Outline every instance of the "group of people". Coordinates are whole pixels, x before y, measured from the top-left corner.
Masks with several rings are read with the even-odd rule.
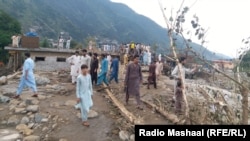
[[[58,49],[63,49],[64,47],[64,42],[66,42],[66,46],[65,47],[66,49],[70,49],[71,38],[69,38],[65,41],[66,40],[61,37],[59,37],[58,42]]]
[[[119,61],[118,57],[112,57],[108,54],[101,54],[100,59],[98,54],[89,52],[89,54],[85,48],[81,52],[77,51],[71,57],[67,58],[67,60],[71,66],[72,84],[76,85],[76,94],[78,105],[81,111],[82,121],[82,125],[89,127],[89,123],[87,121],[89,109],[93,106],[92,96],[93,94],[93,85],[101,85],[103,82],[109,85],[113,79],[118,83]],[[140,84],[142,84],[143,80],[140,61],[140,56],[136,54],[130,58],[130,62],[126,65],[126,69],[124,83],[124,90],[126,95],[125,100],[127,105],[129,101],[129,97],[134,96],[136,100],[138,109],[144,109],[141,105],[140,94]],[[182,70],[181,69],[182,76],[180,73],[178,65],[177,64],[171,74],[175,79],[174,96],[176,111],[178,113],[182,113],[185,108],[185,105],[183,101],[183,86],[182,82],[185,82],[185,73],[193,73],[197,69],[186,69],[184,66],[186,61],[186,57],[182,57],[178,60],[180,61]],[[33,71],[35,65],[33,60],[30,57],[30,53],[25,53],[26,59],[23,66],[23,72],[16,94],[13,98],[19,98],[22,91],[25,86],[31,87],[34,93],[31,97],[38,97],[35,79]],[[158,59],[156,62],[155,60],[149,65],[148,88],[149,89],[151,83],[153,83],[155,88],[157,88],[156,82],[159,78],[161,74],[162,68],[162,62]],[[99,61],[101,66],[99,71]]]

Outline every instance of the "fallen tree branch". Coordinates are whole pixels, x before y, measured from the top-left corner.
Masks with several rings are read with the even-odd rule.
[[[7,78],[8,80],[12,79],[16,76],[22,73],[23,72],[19,71],[11,75],[8,75]]]
[[[167,113],[167,112],[163,110],[159,107],[154,104],[147,101],[148,100],[141,99],[141,101],[150,106],[153,108],[163,116],[175,124],[179,123],[180,121],[176,115],[169,113]]]
[[[112,101],[115,105],[116,106],[119,108],[125,118],[131,122],[133,124],[138,124],[143,123],[143,121],[138,119],[139,118],[135,118],[137,117],[135,116],[125,108],[125,106],[121,103],[119,101],[110,91],[109,89],[105,89],[105,90],[110,98],[111,98]],[[105,88],[106,86],[107,88],[106,84],[103,84]]]
[[[232,113],[229,109],[228,105],[220,101],[215,100],[215,99],[208,94],[203,88],[199,87],[198,86],[198,91],[207,99],[212,101],[213,104],[217,104],[223,107],[223,108],[227,114],[228,118],[232,124],[233,122],[234,124],[234,118],[232,117]],[[228,108],[225,108],[226,107]]]

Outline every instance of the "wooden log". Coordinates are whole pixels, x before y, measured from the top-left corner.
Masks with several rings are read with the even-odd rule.
[[[8,75],[7,78],[8,80],[12,79],[16,76],[22,73],[20,72],[22,71],[19,71],[11,75]]]
[[[180,121],[176,115],[169,113],[163,110],[159,107],[152,103],[146,100],[142,99],[141,100],[141,101],[153,108],[163,116],[175,124],[180,122]]]
[[[108,86],[106,87],[105,87],[97,89],[98,92],[106,89],[110,89],[110,87]]]
[[[118,107],[124,117],[133,124],[139,124],[143,123],[143,121],[139,119],[126,109],[124,105],[120,102],[119,101],[110,91],[109,89],[105,89],[105,90],[112,101],[115,105],[116,106]],[[107,88],[106,84],[103,84],[105,88],[106,86]]]

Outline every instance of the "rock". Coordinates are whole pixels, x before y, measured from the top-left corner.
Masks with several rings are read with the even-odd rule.
[[[52,127],[52,129],[55,129],[57,126],[57,124],[53,124]]]
[[[31,135],[32,136],[28,136],[23,139],[23,141],[40,141],[40,137],[39,136]]]
[[[46,96],[40,94],[38,97],[38,100],[42,100],[46,99]]]
[[[135,141],[135,134],[131,134],[133,135],[130,135],[130,141]]]
[[[88,114],[88,118],[93,118],[98,117],[98,113],[96,111],[92,110],[90,110]]]
[[[17,140],[21,138],[21,137],[20,133],[18,131],[6,129],[0,129],[0,141],[19,141]]]
[[[8,123],[7,121],[3,120],[3,122],[2,120],[0,124],[4,125]]]
[[[58,119],[59,118],[57,114],[53,119],[54,122],[55,120],[55,123]]]
[[[32,105],[32,99],[26,99],[25,101],[26,105]]]
[[[39,103],[39,101],[35,99],[34,100],[33,99],[31,103],[34,105],[38,105]]]
[[[48,127],[44,127],[42,130],[43,132],[48,130]]]
[[[29,123],[28,126],[28,128],[32,129],[34,127],[35,123]]]
[[[48,118],[44,118],[40,121],[43,123],[45,123],[49,121],[49,119]]]
[[[58,140],[60,141],[69,141],[66,139],[62,138],[60,139]]]
[[[123,131],[123,130],[119,132],[119,136],[121,140],[126,141],[130,140],[129,139],[129,135],[127,131]]]
[[[25,109],[29,112],[37,112],[39,110],[39,106],[37,105],[30,105]]]
[[[8,123],[6,124],[11,125],[15,125],[19,124],[20,120],[18,119],[16,115],[12,115],[8,120]]]
[[[0,111],[3,111],[4,109],[5,108],[0,108]]]
[[[67,106],[74,106],[78,103],[74,100],[69,100],[67,101],[66,101],[64,105]]]
[[[60,106],[60,104],[56,102],[52,102],[50,105],[50,107],[59,108]]]
[[[9,103],[10,102],[10,98],[6,96],[0,95],[0,103]]]
[[[79,112],[75,115],[79,118],[81,118],[81,113]]]
[[[8,83],[8,80],[6,76],[2,76],[1,78],[0,76],[0,85],[4,85]]]
[[[16,105],[13,104],[9,106],[9,111],[11,111],[15,110],[16,106]]]
[[[33,132],[34,131],[30,129],[27,125],[23,124],[20,124],[16,126],[16,129],[23,134],[28,136],[32,134]]]
[[[29,116],[33,114],[32,112],[28,112],[27,115]]]
[[[74,106],[74,107],[76,110],[80,110],[80,104],[79,103]]]
[[[22,118],[20,123],[23,124],[27,124],[29,122],[29,118],[25,116],[25,117]]]
[[[42,117],[44,116],[38,113],[36,113],[34,117],[35,118],[35,122],[38,123],[40,123],[44,117]]]
[[[50,81],[48,78],[44,77],[36,76],[35,79],[37,85],[45,85],[51,82]]]
[[[27,106],[25,101],[21,102],[17,107],[18,108],[25,108]]]
[[[36,99],[31,98],[28,98],[25,100],[25,104],[28,105],[38,105],[39,103],[40,102]]]
[[[15,112],[16,114],[23,113],[25,111],[26,113],[26,108],[15,108]]]

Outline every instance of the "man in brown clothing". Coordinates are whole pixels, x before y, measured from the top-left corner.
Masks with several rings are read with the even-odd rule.
[[[137,55],[136,54],[133,58],[133,62],[129,64],[128,64],[126,72],[124,86],[125,86],[126,100],[126,104],[128,104],[129,96],[131,95],[135,96],[137,104],[137,108],[142,110],[142,107],[139,105],[141,104],[140,97],[140,83],[142,83],[142,75],[141,68],[139,64],[139,56]]]
[[[151,63],[149,67],[149,71],[148,82],[148,87],[147,85],[148,89],[150,89],[150,84],[153,83],[154,84],[154,88],[157,88],[156,79],[156,61],[155,61]]]
[[[179,80],[181,79],[177,80],[177,82],[175,97],[176,101],[175,102],[175,113],[178,115],[183,115],[184,110],[185,108],[185,104],[183,98],[183,93],[182,89],[183,91],[183,86],[181,80]]]

